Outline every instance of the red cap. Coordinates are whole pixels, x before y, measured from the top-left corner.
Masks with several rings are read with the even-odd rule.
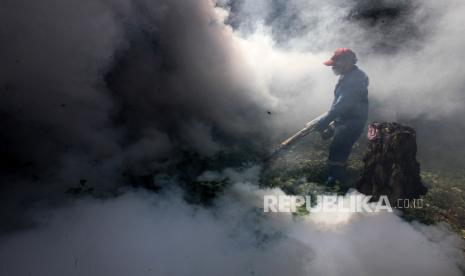
[[[355,63],[356,61],[356,56],[354,52],[348,48],[337,48],[330,60],[325,61],[323,64],[327,66],[332,66],[336,60],[343,58],[344,59],[352,61]]]

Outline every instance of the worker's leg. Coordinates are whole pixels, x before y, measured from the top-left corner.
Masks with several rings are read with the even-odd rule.
[[[326,184],[331,186],[338,182],[342,183],[346,181],[346,176],[345,172],[346,162],[351,151],[353,145],[359,137],[362,131],[359,127],[357,128],[345,125],[341,125],[336,127],[335,133],[330,147],[328,161],[328,170],[329,176]]]

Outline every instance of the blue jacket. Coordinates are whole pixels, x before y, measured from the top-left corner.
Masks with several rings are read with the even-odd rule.
[[[368,111],[368,88],[369,80],[365,73],[356,66],[354,66],[354,69],[344,75],[341,75],[334,91],[334,99],[330,108],[326,116],[324,117],[318,122],[317,129],[324,130],[332,121],[336,121],[336,125],[346,125],[350,127],[363,129],[367,119]]]

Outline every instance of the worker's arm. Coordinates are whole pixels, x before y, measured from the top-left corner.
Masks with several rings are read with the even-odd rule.
[[[360,97],[359,93],[363,88],[361,82],[348,82],[341,85],[338,89],[342,90],[338,94],[338,95],[334,100],[332,105],[326,116],[321,119],[318,123],[316,129],[322,131],[326,129],[330,123],[340,116],[348,113],[353,108],[357,105],[357,100],[358,102]]]

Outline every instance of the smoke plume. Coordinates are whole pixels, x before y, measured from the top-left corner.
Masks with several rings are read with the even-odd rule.
[[[216,176],[227,177],[235,183],[225,195],[217,200],[215,208],[193,207],[183,202],[176,191],[157,195],[135,190],[112,200],[80,199],[67,208],[37,214],[41,224],[40,228],[4,237],[0,242],[1,275],[219,275],[439,275],[461,275],[460,268],[463,264],[460,238],[440,226],[411,225],[392,213],[324,213],[300,219],[286,213],[265,213],[260,209],[264,194],[284,194],[279,189],[259,190],[255,185],[258,168],[254,167],[239,171],[228,169],[222,172],[216,172]]]
[[[266,216],[256,209],[256,203],[264,193],[282,192],[256,189],[258,168],[241,173],[227,168],[218,160],[214,174],[199,165],[204,158],[232,156],[236,165],[249,161],[329,107],[336,78],[322,63],[338,47],[350,47],[357,53],[360,67],[370,76],[370,120],[400,121],[417,128],[421,164],[432,167],[455,166],[463,169],[463,130],[465,73],[460,59],[465,43],[463,35],[465,4],[459,0],[435,1],[389,1],[214,0],[96,0],[45,1],[3,0],[0,6],[0,91],[1,153],[0,216],[0,271],[2,275],[284,275],[372,275],[381,271],[406,275],[459,275],[463,265],[458,249],[460,242],[445,228],[406,223],[394,214],[362,215],[348,218],[348,223],[327,224],[311,216],[298,222],[291,216]],[[189,179],[222,175],[236,184],[215,202],[215,209],[188,205],[177,188]],[[161,195],[125,189],[142,176],[167,174],[171,175]],[[80,184],[92,187],[97,198],[70,199],[63,192]]]

